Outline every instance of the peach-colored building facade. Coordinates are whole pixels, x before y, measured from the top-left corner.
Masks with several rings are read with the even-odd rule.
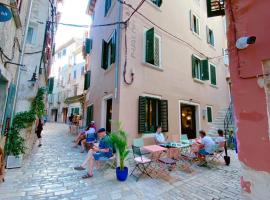
[[[183,134],[188,134],[189,138],[194,138],[200,129],[210,130],[215,120],[228,106],[230,101],[227,81],[228,71],[223,58],[223,51],[226,47],[226,41],[224,19],[220,17],[208,19],[205,1],[194,0],[186,1],[171,0],[165,1],[160,5],[158,1],[146,0],[139,10],[131,17],[126,30],[126,43],[127,49],[125,49],[125,24],[120,24],[101,26],[96,25],[108,24],[127,20],[134,10],[129,6],[136,8],[140,2],[132,0],[126,1],[130,6],[120,3],[116,0],[108,1],[89,1],[89,12],[93,17],[93,25],[91,29],[92,49],[90,53],[91,84],[87,94],[87,106],[93,105],[93,119],[97,122],[97,126],[110,128],[107,121],[122,121],[129,135],[130,143],[133,138],[144,136],[148,133],[154,133],[156,125],[161,125],[165,134],[173,134],[176,138]]]

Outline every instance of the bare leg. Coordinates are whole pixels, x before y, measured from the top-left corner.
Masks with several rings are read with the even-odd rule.
[[[83,153],[84,152],[86,148],[86,143],[87,145],[86,140],[87,139],[85,139],[81,141],[81,146],[82,148],[81,153]]]
[[[92,153],[93,155],[93,151],[91,150],[89,150],[87,155],[84,161],[81,166],[84,168],[85,168],[87,164],[93,156]]]
[[[89,162],[89,172],[88,173],[89,175],[93,175],[93,170],[95,162],[93,155],[91,155]]]

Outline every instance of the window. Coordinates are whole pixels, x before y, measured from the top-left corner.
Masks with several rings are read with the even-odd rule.
[[[73,73],[73,79],[76,79],[76,70],[74,70]]]
[[[94,117],[93,119],[94,106],[92,105],[87,107],[86,123],[88,126],[92,120],[93,122]]]
[[[74,85],[74,96],[77,96],[78,86],[79,85]]]
[[[101,66],[104,70],[108,69],[111,65],[111,64],[115,63],[116,49],[116,33],[115,30],[109,42],[106,42],[104,39],[102,42],[102,57]]]
[[[57,56],[59,60],[61,57],[61,52],[58,52]]]
[[[199,80],[209,80],[209,71],[208,60],[202,60],[197,57],[193,55],[192,56],[192,77]]]
[[[214,46],[214,42],[215,44],[214,39],[214,35],[213,30],[209,29],[208,25],[207,27],[206,25],[207,37],[207,43],[213,46]]]
[[[87,71],[85,74],[84,85],[84,90],[88,90],[89,86],[90,88],[91,76],[91,71]]]
[[[211,84],[216,86],[217,85],[216,74],[216,67],[214,65],[210,64],[209,67],[210,65],[210,80]]]
[[[86,54],[90,54],[92,47],[92,39],[86,38],[85,43],[85,52]]]
[[[161,37],[156,34],[155,33],[154,28],[150,28],[152,29],[147,30],[145,34],[145,62],[156,66],[159,67],[160,67],[161,63]]]
[[[212,107],[211,106],[207,106],[207,119],[209,123],[212,123],[213,119]]]
[[[63,53],[62,55],[65,56],[66,54],[66,48],[65,50],[64,48]]]
[[[168,132],[168,101],[166,100],[162,100],[154,98],[146,97],[139,97],[139,128],[138,128],[140,133],[153,133],[158,125],[161,125],[162,127],[163,132]]]
[[[105,0],[105,17],[107,15],[109,10],[110,10],[112,4],[112,0]]]
[[[74,108],[72,108],[71,111],[72,114],[79,114],[80,110],[80,108],[78,107]]]
[[[162,3],[162,0],[151,0],[152,3],[159,7],[161,7]]]
[[[190,27],[192,31],[193,32],[198,35],[200,35],[200,24],[198,16],[193,13],[194,12],[190,11]]]
[[[36,36],[37,38],[37,26],[33,24],[30,24],[28,28],[26,42],[29,44],[35,44],[37,39]]]

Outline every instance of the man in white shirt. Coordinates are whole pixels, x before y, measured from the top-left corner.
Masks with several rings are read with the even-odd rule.
[[[203,156],[211,154],[214,152],[215,144],[215,143],[211,137],[205,135],[207,134],[203,131],[198,132],[200,133],[200,137],[202,138],[201,141],[202,148],[200,149],[198,153]]]
[[[162,144],[166,143],[166,140],[163,134],[162,132],[161,134],[161,126],[158,126],[155,134],[155,140],[157,144]]]

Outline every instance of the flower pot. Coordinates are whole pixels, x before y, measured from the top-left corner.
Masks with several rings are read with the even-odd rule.
[[[128,173],[128,168],[126,167],[124,167],[124,170],[121,170],[120,167],[117,167],[116,170],[116,174],[117,180],[121,181],[125,181],[127,179]]]
[[[20,168],[22,165],[22,155],[15,156],[9,155],[7,158],[7,162],[6,167],[7,169]]]

